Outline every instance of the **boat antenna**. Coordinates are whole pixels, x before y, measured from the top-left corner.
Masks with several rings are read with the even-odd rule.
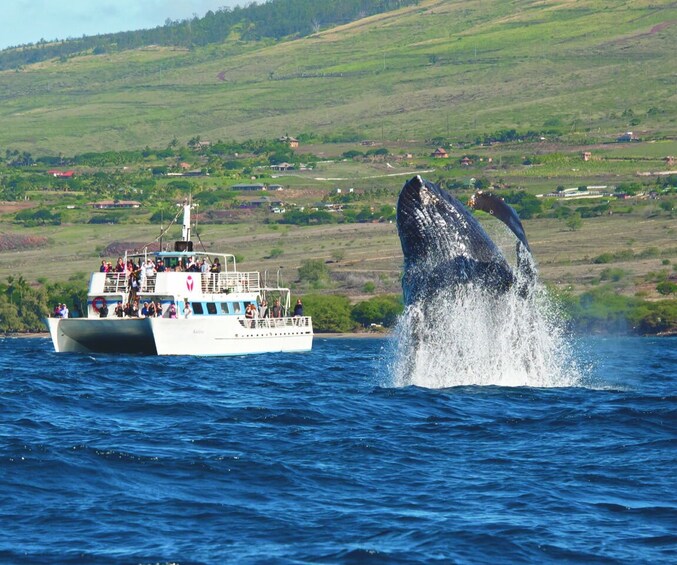
[[[182,241],[186,242],[190,242],[190,236],[191,228],[190,224],[191,216],[191,207],[190,196],[184,200],[183,207],[183,216],[182,237]]]

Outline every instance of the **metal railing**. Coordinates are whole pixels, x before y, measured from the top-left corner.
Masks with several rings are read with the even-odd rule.
[[[258,272],[241,272],[235,273],[230,272],[226,273],[202,273],[202,293],[209,293],[246,292],[258,292],[260,289],[260,280]]]
[[[110,272],[106,273],[103,292],[106,293],[123,293],[127,292],[127,277],[126,273],[122,272]]]
[[[288,328],[311,327],[311,318],[307,316],[297,316],[296,317],[268,318],[238,319],[239,322],[242,327],[252,329],[268,329],[290,327]]]

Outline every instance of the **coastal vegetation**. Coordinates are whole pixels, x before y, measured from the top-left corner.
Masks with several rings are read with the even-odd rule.
[[[0,148],[0,331],[36,331],[56,302],[66,301],[76,314],[84,297],[87,275],[104,258],[114,258],[125,249],[170,241],[179,203],[190,196],[196,207],[198,245],[237,252],[239,265],[280,279],[302,297],[320,332],[390,328],[399,310],[401,254],[394,223],[396,197],[405,179],[418,173],[467,199],[475,190],[495,190],[520,213],[543,278],[577,330],[670,333],[676,329],[677,100],[674,95],[676,10],[672,2],[548,2],[507,5],[499,1],[314,2],[276,1],[212,14],[152,30],[21,47],[0,52],[1,119]],[[305,16],[290,24],[291,14],[303,8]],[[273,29],[279,9],[286,12]]]

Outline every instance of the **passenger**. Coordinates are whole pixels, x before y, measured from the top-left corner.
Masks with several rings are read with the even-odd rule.
[[[102,260],[102,261],[99,272],[106,273],[108,268],[106,260]]]
[[[146,317],[150,317],[149,304],[148,302],[144,302],[144,304],[141,310],[141,317],[148,318]]]
[[[183,315],[185,319],[189,318],[192,314],[193,313],[188,300],[186,299],[184,302],[184,310]]]
[[[105,301],[104,301],[102,305],[99,309],[99,317],[102,318],[107,318],[109,313],[109,310]]]
[[[256,306],[254,303],[250,303],[246,306],[245,313],[245,318],[250,320],[249,327],[253,328],[256,324],[255,319],[257,317],[258,311]]]
[[[272,308],[271,315],[272,318],[281,318],[282,316],[282,307],[281,307],[279,299],[276,299]]]
[[[267,302],[264,298],[261,302],[261,303],[259,307],[259,317],[262,318],[268,318],[269,316],[269,311],[267,303]]]
[[[60,313],[60,317],[63,318],[67,319],[69,316],[69,311],[67,305],[64,303],[61,308]]]
[[[299,298],[296,303],[295,308],[294,306],[293,316],[296,317],[302,317],[303,315],[303,307],[301,299]]]
[[[221,271],[221,266],[218,258],[219,257],[215,258],[210,270],[211,270],[212,273],[220,273]]]
[[[135,299],[133,303],[131,304],[130,309],[130,316],[138,318],[139,316],[139,306],[138,299]]]
[[[177,319],[177,314],[176,307],[174,303],[172,303],[169,307],[169,317],[173,319]]]
[[[124,317],[124,309],[122,303],[123,302],[118,302],[115,308],[114,312],[117,317],[120,318]]]
[[[55,307],[53,311],[53,317],[58,318],[62,317],[61,316],[62,303],[58,303]]]
[[[208,273],[210,269],[209,265],[206,260],[202,258],[199,263],[199,268],[201,273]]]
[[[136,298],[139,288],[139,283],[136,272],[130,272],[128,280],[128,289],[130,293],[130,300],[134,300]]]
[[[145,303],[148,304],[147,309],[148,310],[147,317],[156,317],[156,312],[155,303],[151,301],[150,303]]]
[[[145,264],[145,274],[146,278],[149,278],[155,276],[156,272],[157,272],[156,267],[152,259],[148,258]]]
[[[156,267],[156,272],[165,272],[166,268],[162,259],[158,259]]]
[[[122,257],[118,257],[115,269],[115,272],[125,272],[126,270],[123,258]]]
[[[155,305],[155,313],[156,317],[162,317],[163,315],[163,310],[162,305],[158,300]]]
[[[129,317],[131,317],[131,305],[128,301],[124,306],[123,309],[124,316]]]

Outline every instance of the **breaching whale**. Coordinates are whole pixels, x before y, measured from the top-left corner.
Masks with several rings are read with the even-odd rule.
[[[397,203],[397,226],[404,257],[404,270],[402,280],[405,308],[396,329],[392,361],[393,381],[399,385],[414,385],[435,388],[462,385],[493,384],[513,386],[548,386],[574,382],[579,372],[570,360],[558,318],[536,277],[536,270],[522,224],[516,212],[499,197],[491,192],[477,192],[466,205],[437,185],[416,176],[404,184]],[[473,214],[473,210],[482,210],[502,221],[514,234],[516,241],[516,258],[504,254]]]
[[[402,282],[405,305],[410,305],[424,300],[442,290],[455,290],[464,285],[472,284],[495,293],[505,293],[517,283],[520,294],[526,294],[535,276],[528,243],[522,225],[516,212],[500,198],[490,193],[478,192],[470,200],[469,207],[490,213],[505,223],[517,237],[517,275],[513,270],[502,253],[467,207],[452,195],[435,184],[416,176],[406,182],[400,193],[397,206],[397,226],[404,257],[404,272]]]

